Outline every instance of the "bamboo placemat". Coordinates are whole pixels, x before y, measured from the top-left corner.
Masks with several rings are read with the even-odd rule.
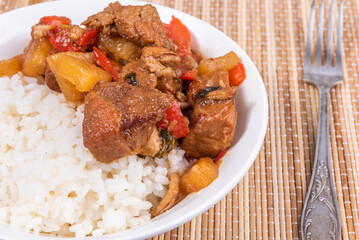
[[[264,143],[256,160],[241,182],[222,200],[203,214],[189,222],[173,230],[153,238],[153,240],[168,239],[300,239],[300,222],[303,200],[310,177],[312,163],[314,156],[318,101],[316,90],[302,81],[302,66],[304,55],[305,39],[311,0],[199,0],[153,0],[153,2],[180,10],[202,19],[216,27],[233,39],[245,50],[255,63],[262,76],[268,94],[269,106],[269,124]],[[331,154],[342,224],[342,239],[359,239],[359,143],[359,67],[359,0],[346,0],[344,12],[344,49],[345,53],[344,70],[344,84],[333,88],[331,92],[330,124],[331,144]],[[14,9],[47,0],[0,0],[0,13]]]

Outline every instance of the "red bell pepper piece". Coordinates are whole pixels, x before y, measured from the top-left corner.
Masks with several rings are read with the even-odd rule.
[[[246,73],[244,65],[241,63],[239,63],[231,69],[229,71],[229,80],[230,86],[239,86],[246,78]]]
[[[68,52],[66,51],[75,52],[84,52],[86,51],[86,47],[81,47],[72,42],[68,36],[66,31],[60,31],[55,34],[51,34],[50,33],[49,40],[51,43],[58,51],[63,52]]]
[[[217,162],[218,161],[222,158],[223,158],[223,157],[227,151],[227,149],[223,149],[217,156],[213,161],[213,162]]]
[[[93,52],[94,58],[97,64],[103,68],[106,71],[111,74],[112,78],[116,81],[120,81],[121,80],[117,70],[116,69],[112,62],[107,58],[106,54],[101,51],[95,47],[93,47]]]
[[[86,47],[93,45],[97,42],[99,33],[99,31],[95,29],[93,30],[86,30],[79,40],[77,42],[78,45],[82,47]]]
[[[163,23],[165,31],[168,33],[169,32],[170,24],[164,23]]]
[[[52,25],[56,27],[51,31],[51,33],[49,36],[49,40],[52,44],[57,50],[62,52],[67,51],[83,51],[70,41],[70,39],[67,35],[67,32],[61,27],[64,25],[71,25],[71,21],[69,18],[62,16],[57,16],[53,15],[55,16],[45,16],[40,19],[39,23],[45,25]]]
[[[190,131],[188,127],[189,122],[187,118],[183,116],[182,112],[177,102],[178,101],[173,101],[173,102],[170,108],[165,112],[164,116],[164,120],[160,120],[157,124],[157,126],[162,128],[171,132],[175,139],[178,139],[187,135]]]
[[[178,47],[176,51],[179,55],[181,58],[187,55],[192,54],[191,52],[191,48],[190,44],[191,40],[191,35],[189,31],[185,25],[177,18],[173,16],[172,17],[172,21],[168,24],[164,24],[164,27],[167,32],[167,35],[172,41]]]
[[[56,26],[55,27],[49,36],[49,39],[53,46],[59,51],[64,52],[68,51],[77,52],[85,52],[88,46],[94,45],[97,41],[99,32],[96,30],[86,30],[79,40],[73,43],[68,36],[68,29],[63,27],[71,25],[71,21],[69,18],[61,16],[45,16],[40,19],[39,24],[50,25]]]
[[[169,125],[169,122],[165,119],[163,119],[157,122],[157,126],[163,129],[167,130]]]
[[[194,70],[189,70],[183,71],[180,77],[183,80],[194,80],[197,75],[197,70],[193,69]]]

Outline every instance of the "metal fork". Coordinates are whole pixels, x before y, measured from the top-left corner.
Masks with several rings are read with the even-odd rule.
[[[311,179],[306,198],[302,214],[301,228],[302,234],[302,239],[309,240],[339,240],[341,236],[341,227],[338,203],[334,186],[330,160],[329,120],[329,108],[330,90],[333,85],[342,81],[343,77],[341,48],[342,44],[343,14],[343,3],[341,0],[339,10],[337,36],[336,59],[336,66],[332,65],[334,3],[334,0],[331,2],[328,32],[328,37],[325,64],[322,64],[323,31],[324,13],[324,1],[322,0],[320,7],[318,26],[318,34],[314,65],[312,65],[311,56],[314,23],[315,19],[315,0],[313,0],[311,8],[308,31],[303,75],[303,79],[314,85],[318,88],[319,96],[319,113],[317,134],[316,149],[314,163]]]

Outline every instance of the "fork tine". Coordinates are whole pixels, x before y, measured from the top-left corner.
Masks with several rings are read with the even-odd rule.
[[[328,64],[329,64],[330,67],[332,64],[332,60],[333,42],[333,30],[334,6],[334,0],[331,1],[329,20],[328,31],[328,35],[326,55],[326,60],[325,65]]]
[[[340,5],[338,19],[339,20],[338,23],[337,42],[336,55],[336,66],[342,68],[342,64],[341,53],[342,47],[343,41],[342,43],[343,35],[343,1],[340,1]]]
[[[322,52],[323,38],[323,34],[324,16],[324,1],[322,0],[320,6],[319,18],[318,25],[318,35],[317,40],[316,57],[316,65],[321,65],[322,61]]]
[[[311,53],[313,36],[315,17],[315,0],[312,1],[312,2],[310,14],[308,28],[307,36],[307,40],[305,54],[305,67],[307,67],[307,68],[311,66]]]

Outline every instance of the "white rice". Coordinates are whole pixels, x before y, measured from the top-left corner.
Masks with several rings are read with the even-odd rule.
[[[83,147],[82,131],[83,105],[77,107],[73,104],[67,102],[62,95],[49,90],[46,86],[37,84],[35,79],[15,75],[10,79],[5,77],[0,80],[0,223],[28,232],[45,233],[62,236],[97,236],[116,232],[144,224],[150,220],[149,210],[158,198],[164,196],[171,174],[177,172],[181,173],[188,165],[187,161],[183,158],[184,151],[180,149],[175,149],[164,159],[141,158],[133,156],[123,158],[110,164],[104,164],[96,161],[87,149]]]

